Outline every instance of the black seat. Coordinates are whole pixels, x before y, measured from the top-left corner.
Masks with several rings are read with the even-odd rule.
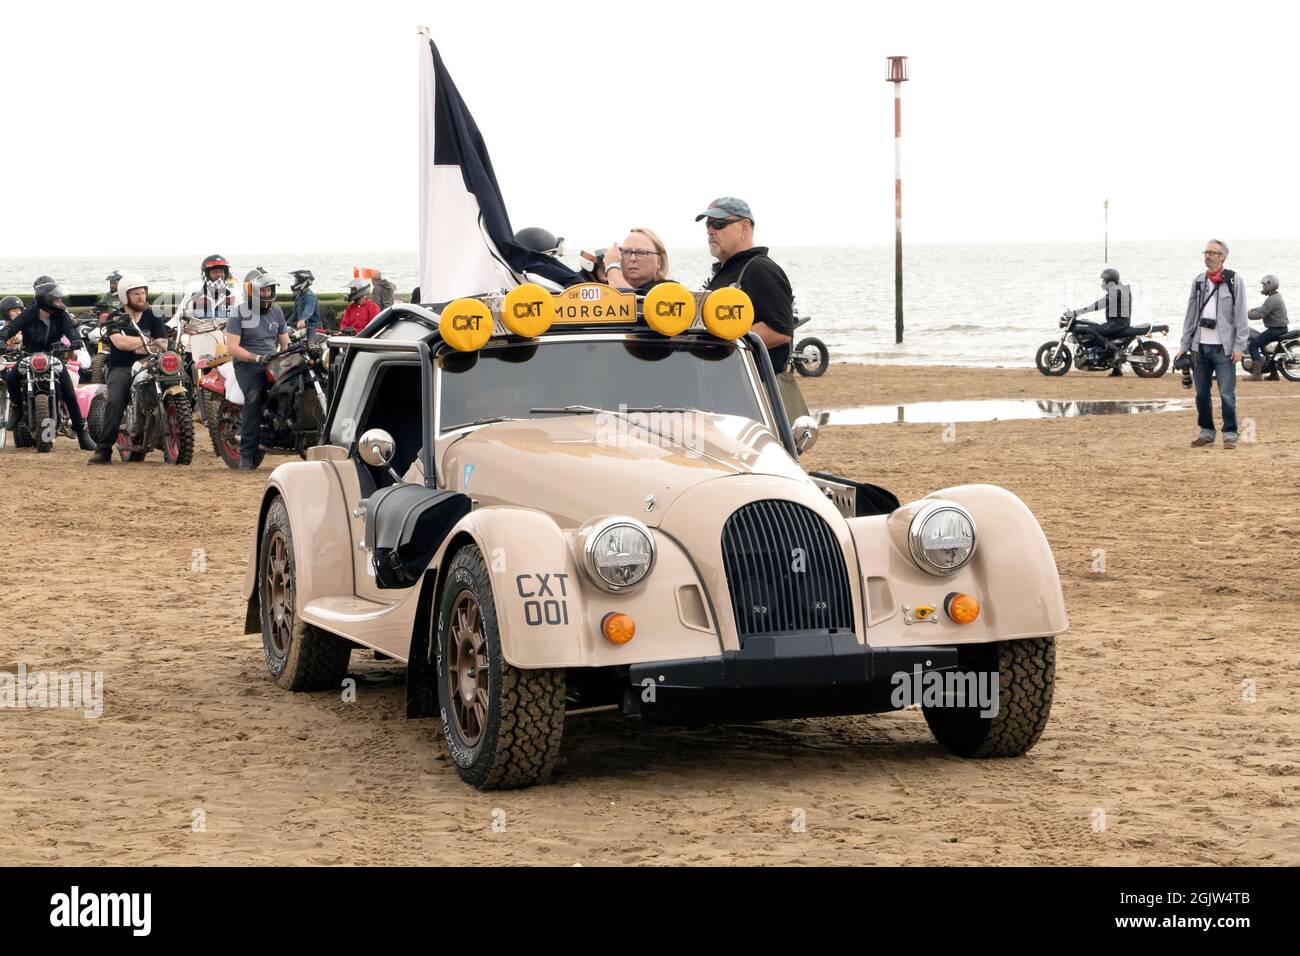
[[[1282,335],[1279,341],[1288,341],[1300,338],[1300,328],[1286,332]]]
[[[463,493],[409,484],[395,484],[377,491],[361,503],[365,511],[365,543],[372,557],[376,574],[376,584],[381,588],[406,588],[418,582],[440,545],[459,520],[471,511],[471,500]]]

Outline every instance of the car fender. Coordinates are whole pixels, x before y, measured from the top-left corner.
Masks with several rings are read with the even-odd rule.
[[[937,645],[979,643],[1057,635],[1069,628],[1057,567],[1047,538],[1033,513],[1014,493],[989,484],[972,484],[943,489],[901,506],[889,515],[847,519],[859,557],[867,608],[866,625],[867,643],[872,646]],[[964,505],[976,523],[977,544],[970,562],[953,575],[935,576],[920,569],[910,555],[907,538],[911,520],[922,507],[938,498]],[[954,591],[974,595],[981,605],[977,621],[957,625],[944,612],[944,599]],[[939,611],[927,620],[917,621],[913,610],[920,605],[933,606]]]
[[[284,500],[288,511],[293,540],[295,575],[295,604],[299,615],[307,602],[322,597],[354,594],[353,556],[346,498],[332,461],[316,460],[284,463],[276,467],[269,477],[261,499],[241,593],[246,603],[245,633],[256,633],[261,631],[257,573],[258,551],[268,511],[277,496]]]
[[[657,555],[654,569],[636,589],[613,595],[593,585],[577,558],[577,528],[563,529],[548,515],[534,510],[506,506],[477,508],[458,523],[431,562],[440,580],[430,599],[435,603],[429,621],[436,628],[437,607],[445,588],[457,584],[448,578],[447,566],[463,545],[473,542],[478,547],[489,572],[503,656],[508,663],[518,668],[597,667],[717,655],[722,651],[715,614],[690,558],[669,536],[654,532]],[[600,634],[604,615],[615,611],[628,614],[636,624],[636,637],[622,646],[610,643]],[[412,656],[422,638],[414,634]]]

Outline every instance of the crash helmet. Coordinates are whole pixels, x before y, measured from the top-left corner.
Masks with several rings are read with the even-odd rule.
[[[255,277],[247,280],[250,303],[255,299],[264,307],[274,306],[278,281],[273,275],[264,270],[259,270],[259,274]]]
[[[1262,294],[1267,296],[1277,292],[1279,289],[1279,281],[1277,276],[1269,274],[1265,276],[1261,279],[1262,289]]]
[[[66,289],[49,277],[41,277],[47,280],[36,285],[34,291],[37,304],[42,310],[51,311],[54,307],[53,302],[66,298]]]
[[[106,275],[105,280],[110,284],[110,292],[116,291],[116,287],[119,282],[123,278],[123,274],[119,270],[115,270]]]
[[[1103,270],[1100,277],[1103,285],[1113,283],[1118,284],[1120,281],[1120,275],[1116,269],[1108,268]]]
[[[350,304],[356,302],[372,293],[372,285],[369,280],[362,278],[357,278],[350,281],[348,287],[347,300]]]
[[[17,295],[9,295],[0,299],[0,322],[7,322],[9,312],[15,309],[20,309],[24,308],[24,303]]]
[[[268,271],[259,266],[246,274],[243,284],[243,288],[245,300],[250,302],[257,298],[257,293],[254,289],[254,282],[267,274]]]
[[[535,252],[558,258],[563,254],[563,237],[557,237],[549,231],[539,227],[527,227],[515,233],[514,239],[516,244]]]
[[[119,279],[117,293],[118,300],[124,308],[127,305],[129,293],[134,289],[141,288],[148,289],[148,282],[142,275],[136,274],[125,274]]]
[[[231,279],[231,273],[228,261],[222,256],[218,254],[213,254],[204,259],[201,266],[201,275],[204,280],[208,279],[209,270],[215,268],[220,268],[224,270],[225,274],[225,279],[228,283]]]
[[[314,280],[314,274],[309,270],[295,270],[291,273],[293,280],[291,287],[292,291],[296,292],[300,292],[310,287]]]
[[[55,282],[52,276],[46,275],[42,275],[35,279],[33,283],[33,289],[38,290],[41,285]]]

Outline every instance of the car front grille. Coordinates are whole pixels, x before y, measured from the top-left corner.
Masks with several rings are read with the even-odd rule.
[[[762,500],[742,506],[729,517],[723,529],[722,548],[727,580],[740,639],[750,636],[812,631],[829,632],[852,629],[852,602],[842,551],[826,522],[816,513],[802,505],[782,500]]]

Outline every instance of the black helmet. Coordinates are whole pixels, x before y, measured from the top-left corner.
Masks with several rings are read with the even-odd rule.
[[[8,311],[16,308],[20,309],[24,308],[24,302],[17,296],[11,294],[0,299],[0,321],[6,320]]]
[[[67,294],[65,289],[51,278],[49,281],[41,283],[35,287],[35,296],[38,306],[49,312],[53,307],[54,300],[65,298]]]
[[[1117,270],[1110,268],[1102,270],[1101,277],[1102,284],[1116,283],[1117,285],[1120,281],[1120,275]]]
[[[204,258],[201,268],[201,274],[203,279],[208,279],[208,273],[211,268],[220,268],[224,270],[225,274],[225,279],[228,283],[231,279],[231,273],[228,261],[222,256],[218,254],[214,254]]]
[[[372,291],[372,285],[369,280],[362,278],[355,278],[349,282],[347,301],[350,303],[358,302],[361,298],[371,295]]]
[[[123,275],[120,271],[114,270],[105,277],[105,281],[109,282],[112,285],[118,283],[121,279]]]
[[[54,282],[55,280],[50,275],[41,275],[33,282],[33,289],[38,290],[41,285]]]
[[[299,292],[309,287],[314,281],[314,274],[309,270],[302,269],[291,272],[293,279],[291,286],[292,291]]]
[[[556,237],[553,233],[539,227],[527,227],[517,232],[514,237],[516,244],[533,251],[558,258],[563,254],[563,237]]]

